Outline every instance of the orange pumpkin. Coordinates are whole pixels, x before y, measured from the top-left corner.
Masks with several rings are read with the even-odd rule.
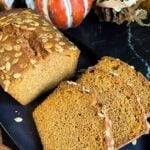
[[[45,15],[47,19],[51,18],[51,21],[59,28],[65,29],[78,26],[83,20],[88,13],[92,5],[92,1],[94,0],[36,0],[36,7],[38,11]]]

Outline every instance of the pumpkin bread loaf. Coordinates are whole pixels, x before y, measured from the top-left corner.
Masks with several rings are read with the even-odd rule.
[[[50,23],[41,16],[29,10],[18,9],[0,13],[0,84],[4,89],[7,92],[15,98],[19,102],[24,105],[29,103],[42,93],[52,88],[57,85],[60,81],[70,77],[74,74],[78,59],[80,53],[77,47],[73,44]]]
[[[114,144],[111,131],[111,125],[110,121],[106,115],[106,113],[102,107],[102,106],[97,104],[97,99],[96,95],[83,87],[74,82],[68,81],[60,84],[58,88],[40,105],[34,110],[33,115],[43,146],[44,150],[49,150],[51,149],[56,150],[60,150],[64,149],[65,150],[69,149],[74,150],[84,149],[91,150],[89,149],[98,150],[109,150],[107,149],[114,150],[113,145]]]
[[[124,83],[119,77],[114,74],[108,73],[96,68],[97,67],[90,67],[78,80],[77,82],[86,87],[92,89],[96,91],[99,97],[99,102],[106,107],[108,117],[112,122],[112,128],[115,145],[115,148],[119,148],[126,144],[130,142],[134,139],[148,132],[148,127],[144,110],[142,106],[138,101],[138,100],[131,87]]]
[[[124,62],[118,59],[117,59],[110,57],[103,57],[101,61],[96,65],[96,68],[99,68],[105,70],[107,72],[111,72],[116,74],[122,78],[126,83],[132,87],[135,92],[135,93],[140,100],[141,103],[144,107],[145,111],[148,117],[150,114],[150,82],[148,82],[146,78],[139,72],[138,72],[133,68],[135,67],[130,66]]]

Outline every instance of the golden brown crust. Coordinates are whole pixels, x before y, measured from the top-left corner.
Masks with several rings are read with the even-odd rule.
[[[0,34],[1,39],[0,44],[1,42],[1,52],[8,55],[2,58],[8,61],[9,57],[11,59],[9,63],[12,65],[15,63],[16,64],[20,64],[21,66],[16,65],[12,66],[11,70],[17,70],[14,72],[19,72],[28,66],[36,64],[36,63],[39,59],[43,59],[49,55],[54,52],[58,52],[60,53],[67,49],[76,49],[76,48],[72,46],[71,48],[69,47],[73,44],[68,43],[67,47],[65,43],[69,41],[68,40],[64,38],[60,32],[56,31],[55,27],[54,27],[46,21],[39,15],[34,13],[29,10],[25,10],[21,11],[17,10],[18,11],[12,11],[4,13],[0,18],[2,22],[0,23],[0,27],[2,30],[1,36]],[[3,67],[5,62],[0,61],[2,62],[1,66]],[[7,70],[9,71],[8,63],[6,69]],[[9,29],[14,29],[12,33],[12,30]],[[5,15],[4,17],[2,16]]]
[[[0,55],[0,69],[0,84],[4,87],[5,91],[7,91],[12,81],[19,80],[23,77],[23,72],[32,68],[36,67],[41,61],[45,61],[49,55],[53,55],[53,53],[60,53],[60,55],[64,55],[63,54],[68,52],[74,50],[79,52],[77,48],[54,27],[51,23],[47,21],[41,16],[30,10],[26,9],[17,9],[15,10],[6,11],[1,13],[0,14]]]

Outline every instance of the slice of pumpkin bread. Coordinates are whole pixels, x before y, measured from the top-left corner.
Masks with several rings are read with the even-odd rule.
[[[133,91],[131,87],[124,83],[119,77],[114,75],[115,74],[107,73],[94,67],[90,67],[81,77],[77,82],[86,87],[86,88],[90,88],[96,91],[99,97],[99,102],[106,107],[107,112],[109,117],[112,122],[112,128],[115,145],[115,148],[119,148],[128,143],[132,140],[146,133],[147,133],[148,129],[146,118],[144,110],[142,106],[138,101],[136,96]]]
[[[150,84],[144,76],[139,72],[138,72],[131,66],[122,61],[121,60],[106,56],[107,57],[103,57],[101,61],[96,65],[96,68],[98,68],[102,69],[107,72],[111,72],[116,74],[122,78],[126,83],[132,87],[135,92],[135,93],[140,100],[142,105],[144,106],[145,111],[148,117],[149,115],[150,117]]]
[[[113,141],[111,131],[111,124],[107,117],[105,112],[100,105],[97,104],[97,99],[96,95],[83,87],[73,82],[67,81],[69,82],[62,82],[59,86],[43,103],[37,107],[33,113],[33,115],[43,146],[44,150],[49,150],[51,149],[56,150],[60,150],[64,149],[65,150],[69,149],[74,150],[85,149],[102,150],[106,150],[110,149],[113,150]]]

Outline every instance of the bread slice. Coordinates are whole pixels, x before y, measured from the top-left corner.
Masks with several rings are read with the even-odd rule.
[[[111,72],[116,74],[122,78],[126,83],[132,87],[135,92],[135,93],[140,100],[141,103],[144,107],[145,111],[148,117],[149,115],[150,117],[150,82],[148,82],[144,76],[139,72],[138,72],[133,68],[135,67],[130,66],[124,62],[118,59],[117,59],[110,57],[103,57],[101,61],[96,65],[96,68],[98,68],[102,69],[107,72]]]
[[[112,122],[112,128],[114,139],[115,144],[115,148],[119,148],[128,143],[134,139],[148,132],[148,127],[146,119],[144,110],[141,105],[138,101],[136,96],[133,91],[131,87],[126,84],[117,76],[115,74],[107,73],[102,70],[98,69],[95,67],[90,67],[78,80],[77,82],[86,87],[92,89],[96,91],[99,97],[99,102],[106,107],[107,112],[108,116]]]
[[[24,10],[21,9],[17,10],[13,10],[1,13],[0,14],[0,84],[4,89],[7,92],[15,98],[19,102],[24,105],[25,105],[32,101],[44,92],[54,87],[62,80],[72,77],[75,71],[77,65],[79,54],[80,53],[77,47],[73,44],[58,31],[51,23],[47,22],[44,18],[30,10]]]
[[[51,150],[49,149],[58,150],[62,149],[66,150],[69,149],[76,150],[83,149],[106,150],[109,148],[113,148],[113,141],[111,131],[111,124],[107,117],[105,111],[100,107],[102,106],[96,104],[97,98],[93,93],[81,86],[73,82],[67,81],[69,82],[62,82],[59,86],[43,103],[37,107],[33,113],[33,117],[35,121],[43,146],[44,150]]]

